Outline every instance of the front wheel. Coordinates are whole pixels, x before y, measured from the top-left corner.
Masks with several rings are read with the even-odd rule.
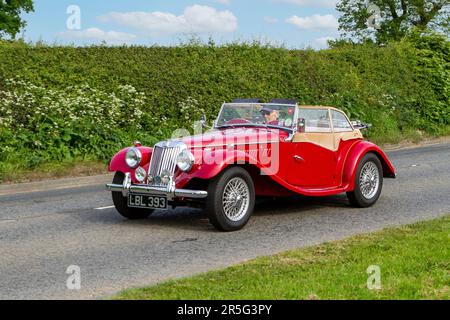
[[[358,167],[355,178],[355,190],[347,193],[350,204],[357,207],[369,207],[376,203],[380,196],[383,184],[383,174],[381,162],[377,156],[372,153],[368,153],[361,160]]]
[[[112,192],[112,199],[115,207],[118,212],[124,217],[131,220],[135,220],[144,219],[148,217],[152,214],[154,210],[150,209],[143,209],[128,207],[127,197],[123,197],[122,192]],[[121,172],[116,172],[116,173],[113,179],[113,184],[122,184],[124,179],[124,174]]]
[[[210,221],[219,231],[235,231],[244,227],[249,220],[253,212],[255,203],[255,191],[252,179],[248,172],[242,168],[238,167],[231,167],[220,174],[211,181],[208,188],[208,197],[206,200],[206,211]]]

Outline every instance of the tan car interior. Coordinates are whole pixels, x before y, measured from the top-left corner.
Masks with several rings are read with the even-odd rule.
[[[309,121],[306,121],[306,127],[305,132],[302,133],[298,132],[294,135],[293,142],[304,142],[313,143],[333,151],[335,151],[339,148],[340,142],[352,139],[363,138],[362,133],[357,129],[349,129],[349,131],[339,132],[333,132],[331,126],[331,122],[329,118],[327,119],[321,119]],[[308,107],[309,110],[327,110],[330,108],[314,108]],[[348,122],[348,118],[345,115],[345,117]],[[342,114],[341,112],[336,110],[338,112]]]

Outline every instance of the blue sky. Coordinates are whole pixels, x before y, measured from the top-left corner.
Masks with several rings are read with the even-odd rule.
[[[23,15],[28,24],[22,35],[26,40],[35,42],[41,40],[50,43],[86,45],[104,41],[110,44],[175,45],[195,36],[205,40],[212,37],[218,44],[241,40],[261,40],[284,45],[291,48],[303,48],[307,46],[318,48],[326,47],[326,39],[337,37],[337,13],[335,9],[336,0],[135,0],[131,1],[119,0],[57,0],[35,0],[35,12]],[[80,15],[76,14],[79,8]]]

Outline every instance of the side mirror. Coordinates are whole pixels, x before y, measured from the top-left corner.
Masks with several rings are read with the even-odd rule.
[[[359,120],[352,120],[351,122],[352,126],[356,129],[364,130],[368,129],[372,127],[372,124],[370,124],[364,123]]]
[[[298,118],[297,127],[297,132],[302,133],[304,133],[306,130],[306,120],[303,118]]]
[[[207,123],[207,119],[205,114],[203,114],[200,120],[200,122],[202,126],[202,128],[206,128],[207,126],[206,121]]]
[[[297,122],[296,127],[290,135],[286,138],[285,139],[286,142],[292,142],[296,133],[305,133],[306,121],[304,118],[298,118]]]

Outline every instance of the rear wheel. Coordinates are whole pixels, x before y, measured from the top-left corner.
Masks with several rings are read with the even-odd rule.
[[[383,184],[383,174],[381,162],[377,156],[372,153],[368,153],[361,160],[358,167],[355,178],[355,189],[351,192],[347,192],[347,194],[350,204],[357,207],[369,207],[376,203],[380,196]]]
[[[112,199],[115,207],[118,212],[124,217],[131,220],[145,219],[152,214],[154,210],[150,209],[144,209],[134,208],[128,207],[128,200],[126,196],[125,198],[121,192],[112,192]],[[116,173],[113,179],[113,184],[122,184],[125,176],[122,172],[116,172]]]
[[[210,221],[218,230],[225,231],[235,231],[244,227],[249,220],[253,212],[255,203],[255,194],[254,185],[251,177],[247,171],[239,167],[231,167],[213,179],[210,183],[208,189],[208,197],[206,200],[206,211]]]

